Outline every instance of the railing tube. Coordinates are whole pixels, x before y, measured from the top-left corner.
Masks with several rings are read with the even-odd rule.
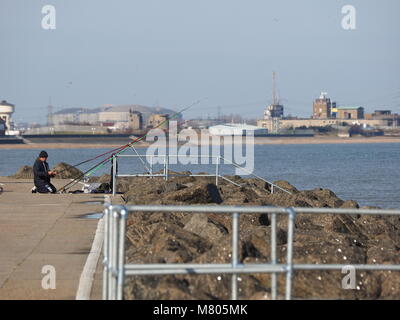
[[[220,160],[220,156],[218,156],[216,160],[216,172],[215,176],[216,180],[216,186],[218,186],[219,169]]]
[[[112,285],[111,286],[111,299],[116,301],[117,297],[117,292],[118,270],[119,272],[118,266],[118,262],[119,244],[118,239],[119,241],[119,214],[115,208],[112,215],[112,222],[113,220],[112,229],[112,236],[113,234],[112,247],[113,247],[111,261],[112,259],[112,268],[111,273],[112,271],[111,281]]]
[[[113,177],[112,190],[113,193],[112,194],[114,197],[116,193],[116,185],[117,173],[116,175],[117,169],[116,171],[117,163],[117,155],[114,155],[112,163],[113,167],[112,173]]]
[[[109,207],[105,207],[103,219],[104,219],[104,229],[105,231],[103,245],[103,282],[102,299],[104,300],[108,300],[108,274],[109,270],[108,269],[109,247],[109,226],[108,219],[109,211]]]
[[[112,299],[112,283],[113,261],[113,252],[114,248],[113,243],[114,238],[113,231],[113,217],[112,219],[113,213],[113,206],[109,206],[109,211],[107,216],[108,224],[108,229],[109,233],[107,243],[108,241],[108,245],[107,268],[108,269],[107,276],[107,283],[108,281],[107,290],[107,298],[108,300]]]
[[[123,300],[123,294],[125,274],[125,242],[126,224],[127,211],[124,207],[119,213],[119,225],[118,254],[117,287],[117,300]]]
[[[236,268],[237,266],[238,260],[239,228],[239,213],[233,213],[232,218],[232,258],[231,256],[232,262],[232,267]],[[231,299],[233,300],[237,300],[237,274],[232,274],[231,283]]]
[[[294,229],[294,222],[296,213],[293,208],[289,208],[287,209],[288,213],[288,228],[287,251],[287,258],[286,265],[287,263],[286,282],[286,300],[291,300],[292,292],[292,288],[293,266],[293,251]]]
[[[149,172],[152,179],[153,177],[153,155],[151,155],[150,158],[150,172]]]
[[[164,156],[166,157],[166,181],[168,181],[169,175],[169,155]]]
[[[272,213],[271,216],[271,264],[275,265],[277,263],[276,248],[276,213]],[[271,299],[276,301],[277,297],[277,274],[272,272],[271,277]]]

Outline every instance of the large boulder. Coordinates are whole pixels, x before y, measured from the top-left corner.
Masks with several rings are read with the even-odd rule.
[[[198,204],[215,203],[219,204],[222,203],[222,199],[218,189],[214,184],[209,183],[207,184],[201,184],[197,186],[190,188],[186,188],[166,195],[166,200],[171,200],[179,202],[183,202],[189,204]]]
[[[73,179],[78,177],[82,175],[84,173],[83,172],[76,168],[66,163],[62,162],[58,164],[51,170],[54,170],[58,172],[57,176],[55,177],[62,179]],[[34,175],[33,172],[33,168],[30,166],[25,165],[18,169],[18,170],[15,174],[10,176],[11,177],[17,179],[33,179]]]
[[[83,172],[75,167],[63,162],[61,162],[56,165],[52,170],[57,172],[57,176],[56,177],[60,179],[74,179],[82,176]]]
[[[33,179],[34,175],[33,174],[33,168],[30,166],[25,165],[18,169],[18,170],[15,174],[10,176],[11,177],[17,179]]]
[[[298,192],[298,189],[289,183],[288,181],[284,180],[278,180],[273,182],[273,184],[274,184],[279,187],[279,188],[274,187],[274,192],[284,192],[284,191],[280,189],[281,188],[285,190],[290,192],[290,193],[294,194]]]

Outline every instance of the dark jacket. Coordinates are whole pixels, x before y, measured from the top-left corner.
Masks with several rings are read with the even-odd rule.
[[[34,179],[34,183],[36,187],[42,186],[48,183],[50,183],[50,175],[48,174],[49,168],[49,164],[45,161],[43,162],[38,159],[34,163],[33,167]]]

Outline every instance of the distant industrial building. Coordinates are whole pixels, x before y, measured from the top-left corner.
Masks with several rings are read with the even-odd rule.
[[[337,108],[337,112],[336,117],[338,119],[364,119],[364,108],[362,107],[346,107],[342,106]]]
[[[264,111],[264,118],[257,121],[257,126],[265,128],[270,132],[282,131],[288,129],[325,127],[329,126],[338,128],[340,126],[345,125],[349,126],[354,125],[361,125],[365,127],[388,128],[395,128],[400,126],[400,115],[396,114],[392,114],[390,110],[377,110],[371,114],[365,114],[363,106],[338,106],[328,97],[326,92],[322,92],[319,98],[313,102],[313,113],[311,118],[304,119],[300,118],[287,118],[283,117],[277,118],[270,118]]]
[[[391,127],[396,128],[400,127],[400,115],[396,113],[395,114],[390,111],[392,110],[377,110],[371,114],[365,114],[365,119],[368,120],[380,121],[384,123],[387,127]]]
[[[313,106],[313,114],[312,118],[315,119],[324,119],[331,118],[332,114],[332,108],[335,112],[336,107],[336,103],[331,101],[331,99],[327,97],[327,93],[325,92],[321,92],[321,94],[319,98],[314,101]]]
[[[278,103],[273,103],[266,108],[264,112],[264,119],[282,118],[284,115],[284,106]]]
[[[142,130],[144,126],[143,123],[143,116],[141,112],[137,111],[130,110],[129,115],[129,128],[133,130]]]
[[[1,119],[0,120],[0,136],[4,136],[5,134],[6,127],[5,120]]]
[[[2,119],[4,121],[5,125],[5,131],[8,131],[12,129],[11,122],[11,116],[14,112],[15,111],[15,107],[13,104],[9,103],[5,100],[4,100],[0,102],[0,119]]]
[[[371,116],[374,118],[384,118],[393,116],[391,110],[376,110],[375,112],[370,115]]]
[[[161,129],[167,129],[168,127],[169,114],[151,114],[148,121],[148,128],[153,128],[157,127]]]
[[[399,116],[398,114],[394,114],[390,111],[392,110],[375,110],[374,112],[370,114],[366,113],[365,115],[365,119],[374,119],[387,120],[389,121],[394,119],[396,120]]]
[[[344,125],[350,126],[353,125],[358,125],[374,127],[381,128],[395,128],[400,127],[400,115],[396,114],[389,118],[376,119],[374,118],[354,119],[341,119],[337,118],[325,119],[280,119],[277,124],[271,121],[267,120],[258,120],[256,124],[260,127],[268,128],[274,126],[279,126],[280,130],[296,128],[308,128],[325,127],[329,126],[334,128]]]
[[[276,92],[276,74],[277,73],[273,72],[272,77],[272,104],[266,107],[265,111],[264,112],[264,119],[265,121],[263,126],[262,124],[262,127],[267,128],[268,131],[272,133],[278,133],[279,129],[279,120],[283,118],[284,116],[284,107],[281,103],[280,105],[279,99]]]
[[[223,125],[218,125],[209,127],[209,131],[211,135],[220,136],[245,136],[249,134],[253,134],[255,136],[261,136],[269,134],[267,129],[245,124],[225,124]]]
[[[327,119],[348,119],[346,120],[363,119],[364,117],[364,108],[359,106],[337,106],[335,102],[331,101],[328,97],[326,92],[321,92],[320,97],[314,101],[313,106],[313,112],[312,119],[326,120]]]
[[[49,115],[50,119],[47,121],[56,127],[63,125],[86,125],[101,126],[104,124],[113,124],[118,127],[122,127],[135,129],[142,129],[148,126],[154,126],[155,120],[153,115],[157,114],[156,119],[164,117],[167,114],[173,114],[176,112],[169,109],[157,107],[149,107],[138,105],[123,105],[121,106],[106,106],[94,109],[86,108],[76,108],[64,109]]]
[[[223,124],[227,121],[223,119],[188,119],[183,121],[182,126],[184,128],[188,128],[203,129],[208,128],[212,126]]]
[[[326,92],[321,92],[320,97],[314,101],[313,106],[313,113],[312,118],[315,119],[364,119],[364,108],[357,106],[350,106],[352,107],[345,106],[341,106],[337,107],[336,102],[331,101],[328,97]]]

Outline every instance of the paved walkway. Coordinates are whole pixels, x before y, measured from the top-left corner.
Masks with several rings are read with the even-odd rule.
[[[91,213],[98,213],[102,211],[104,196],[100,194],[61,194],[47,195],[29,193],[33,183],[29,180],[13,179],[0,177],[0,183],[5,184],[4,191],[0,196],[0,299],[75,299],[81,274],[92,245],[99,219],[83,219],[83,215]],[[47,275],[42,273],[42,268],[47,265],[54,266],[56,273],[56,289],[42,289],[42,279]],[[101,299],[101,261],[99,261],[95,280],[93,284],[91,296],[92,299]],[[65,180],[53,180],[54,184],[59,187],[65,184]],[[88,200],[91,204],[85,204]]]

